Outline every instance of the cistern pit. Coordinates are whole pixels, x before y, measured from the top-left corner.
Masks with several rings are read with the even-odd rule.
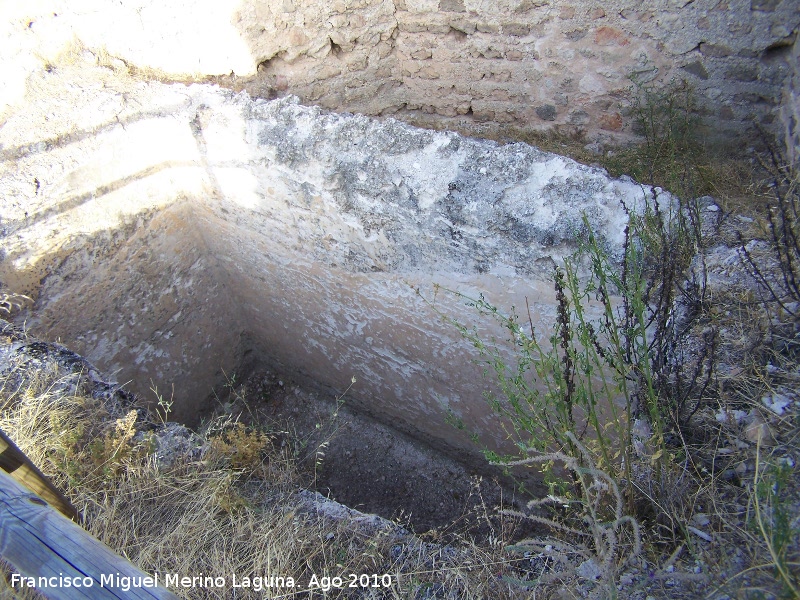
[[[436,286],[487,297],[503,307],[530,305],[537,327],[551,326],[556,302],[548,278],[554,265],[575,250],[584,215],[612,251],[620,248],[626,217],[623,205],[638,206],[652,190],[521,143],[505,145],[412,127],[393,120],[332,113],[299,104],[296,99],[257,100],[212,86],[147,83],[117,77],[107,69],[83,70],[80,79],[66,67],[32,76],[38,102],[10,116],[0,132],[0,184],[4,201],[0,279],[7,289],[35,300],[17,319],[37,335],[69,345],[134,392],[152,399],[152,386],[173,397],[173,419],[196,425],[215,405],[214,391],[255,371],[276,374],[301,392],[281,392],[284,414],[311,410],[306,389],[329,401],[347,390],[346,405],[358,419],[369,419],[387,440],[392,436],[425,451],[462,459],[451,464],[456,471],[478,453],[467,432],[477,432],[486,446],[501,450],[506,439],[482,396],[490,383],[472,361],[472,348],[442,314],[492,335],[501,335],[452,294],[435,292]],[[341,445],[358,477],[371,478],[369,469],[358,470],[359,452],[373,456],[380,445],[389,461],[399,462],[406,451],[387,443]],[[448,414],[465,422],[467,433],[445,423]]]

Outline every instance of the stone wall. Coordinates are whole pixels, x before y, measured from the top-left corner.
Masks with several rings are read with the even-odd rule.
[[[790,61],[791,68],[790,75],[784,89],[781,117],[783,128],[783,137],[785,142],[787,157],[790,163],[796,165],[800,168],[800,124],[800,36],[796,30],[794,43],[791,50]]]
[[[44,0],[36,5],[17,5],[7,33],[14,38],[15,70],[23,69],[32,47],[38,57],[55,54],[61,40],[106,51],[134,66],[173,75],[219,75],[218,82],[267,98],[290,94],[332,110],[387,115],[477,135],[502,136],[511,130],[534,131],[555,128],[570,134],[584,132],[591,141],[623,141],[634,134],[628,109],[633,78],[641,83],[658,85],[685,78],[697,91],[700,109],[710,125],[709,133],[724,140],[746,139],[753,119],[777,131],[780,127],[775,119],[790,69],[793,32],[800,22],[797,0],[661,0],[645,3],[633,0],[588,1],[550,0],[343,0],[323,3],[315,0],[162,2],[120,6],[110,0],[70,3],[63,0]]]
[[[389,3],[366,1],[358,3],[332,3],[328,12],[297,2],[279,3],[267,17],[241,9],[243,23],[269,23],[266,35],[246,29],[246,38],[260,64],[258,82],[268,94],[295,93],[305,101],[340,110],[408,116],[426,124],[479,134],[496,135],[508,127],[530,130],[556,128],[565,133],[586,132],[591,140],[618,141],[633,133],[628,111],[633,83],[659,85],[684,78],[696,89],[700,108],[715,134],[741,136],[753,118],[768,126],[772,121],[788,71],[790,34],[800,20],[797,8],[791,1],[666,1],[646,3],[618,0],[611,2],[573,2],[561,0],[502,0],[494,3],[477,0],[398,0],[392,12]]]

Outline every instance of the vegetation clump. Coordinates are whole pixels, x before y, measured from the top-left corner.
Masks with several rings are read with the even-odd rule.
[[[800,203],[798,170],[768,144],[767,160],[761,160],[763,180],[753,182],[750,197],[762,207],[761,231],[750,218],[723,211],[724,199],[696,198],[710,186],[701,159],[705,156],[690,89],[683,85],[659,92],[645,89],[633,109],[646,144],[616,156],[617,167],[625,163],[640,180],[671,186],[674,196],[655,188],[651,201],[637,214],[630,209],[622,256],[613,255],[585,221],[575,254],[556,266],[551,277],[558,305],[553,330],[537,331],[529,307],[506,314],[482,296],[470,298],[452,290],[481,316],[502,326],[506,339],[487,338],[483,328],[471,327],[445,316],[479,352],[476,362],[495,386],[485,396],[519,451],[506,457],[487,450],[488,459],[513,471],[524,465],[543,473],[550,494],[531,500],[526,511],[514,513],[542,526],[542,536],[513,545],[518,552],[537,553],[546,545],[572,556],[571,565],[537,578],[537,584],[556,580],[600,597],[660,592],[670,596],[723,593],[743,597],[798,597],[800,581],[800,490],[795,472],[800,406],[797,394],[800,282]]]

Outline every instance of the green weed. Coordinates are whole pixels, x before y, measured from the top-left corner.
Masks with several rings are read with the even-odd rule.
[[[498,322],[507,331],[514,358],[510,365],[506,346],[484,340],[476,330],[448,318],[479,352],[486,373],[493,373],[499,392],[487,395],[490,405],[508,423],[509,433],[524,457],[531,453],[561,452],[581,462],[585,457],[575,444],[575,439],[586,448],[593,464],[616,481],[629,481],[625,491],[627,507],[635,504],[631,470],[636,454],[647,457],[656,481],[660,481],[666,455],[665,431],[670,427],[678,427],[687,420],[686,412],[696,410],[697,402],[664,401],[675,367],[672,347],[675,335],[670,321],[676,295],[671,290],[690,252],[692,230],[677,209],[664,210],[655,205],[638,215],[632,213],[622,258],[611,256],[584,218],[585,237],[576,253],[552,273],[557,303],[556,319],[551,333],[536,332],[529,307],[525,320],[513,311],[507,316],[483,297],[472,298],[455,293],[480,314]],[[559,486],[565,483],[554,476],[553,465],[544,464],[547,478]],[[651,261],[653,250],[667,258],[665,264]],[[634,431],[637,420],[647,423]],[[639,439],[646,428],[646,439]]]
[[[755,474],[751,489],[752,511],[748,519],[748,525],[761,535],[771,559],[769,567],[779,579],[783,587],[783,597],[800,598],[800,583],[796,570],[800,563],[789,558],[791,550],[798,551],[791,546],[800,538],[800,521],[794,513],[796,509],[792,505],[787,493],[794,472],[791,462],[784,460],[779,462],[762,459],[759,444],[756,459]]]

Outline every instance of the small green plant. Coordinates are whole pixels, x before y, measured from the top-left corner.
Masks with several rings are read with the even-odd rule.
[[[697,108],[694,88],[684,80],[673,80],[667,86],[659,87],[645,84],[634,80],[635,92],[633,96],[632,112],[638,132],[645,137],[645,156],[650,159],[649,168],[654,169],[658,160],[673,163],[693,157],[700,153],[701,149],[699,133],[701,124]]]
[[[800,537],[800,521],[794,513],[791,502],[786,496],[787,489],[794,474],[792,464],[785,459],[779,463],[762,459],[760,443],[757,448],[755,471],[751,492],[752,512],[749,519],[751,527],[756,529],[763,539],[772,562],[771,567],[783,585],[785,597],[800,598],[800,584],[796,570],[800,563],[789,560],[789,551]],[[794,551],[799,551],[795,546]]]
[[[155,412],[158,419],[161,424],[164,425],[168,422],[174,401],[174,386],[168,400],[164,398],[162,394],[159,391],[157,386],[151,381],[151,385],[150,389],[156,397],[157,401],[157,405],[155,408]]]

